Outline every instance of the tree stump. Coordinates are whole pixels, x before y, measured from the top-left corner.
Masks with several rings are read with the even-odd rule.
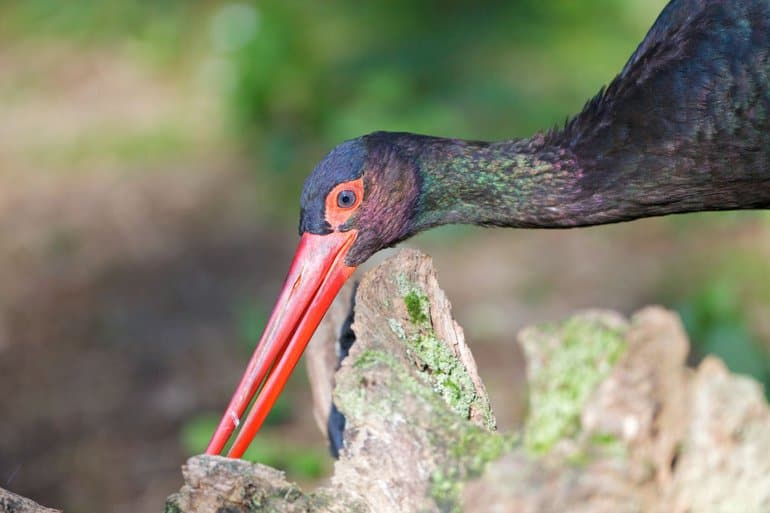
[[[731,375],[719,360],[708,357],[696,370],[684,366],[689,344],[677,315],[658,307],[645,308],[627,320],[614,312],[596,311],[581,313],[563,322],[527,328],[518,335],[528,362],[528,393],[529,411],[525,425],[517,433],[498,433],[486,393],[460,327],[452,320],[449,302],[439,286],[429,257],[407,249],[366,275],[357,290],[353,328],[357,340],[337,371],[333,343],[348,309],[351,294],[344,294],[309,349],[318,412],[328,411],[331,389],[335,406],[345,415],[344,446],[329,485],[305,494],[279,471],[257,464],[205,456],[192,457],[184,467],[185,486],[168,500],[166,511],[191,513],[236,512],[539,512],[631,513],[770,512],[770,415],[761,387],[749,378]]]

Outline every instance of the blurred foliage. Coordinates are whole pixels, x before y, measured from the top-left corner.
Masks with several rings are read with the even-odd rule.
[[[107,155],[114,161],[122,163],[150,163],[154,159],[189,151],[191,145],[183,129],[173,124],[155,126],[135,134],[129,134],[122,130],[102,130],[81,134],[75,139],[47,145],[37,150],[36,162],[76,166],[84,162]]]
[[[699,292],[688,298],[677,307],[696,351],[701,355],[714,354],[722,358],[731,370],[753,376],[763,382],[767,388],[770,384],[770,365],[767,350],[758,343],[757,337],[751,334],[745,312],[747,305],[740,298],[735,282],[716,279],[705,283]]]
[[[315,2],[269,0],[251,3],[223,5],[214,17],[219,29],[213,32],[227,34],[239,43],[214,45],[228,50],[220,53],[232,75],[226,91],[234,128],[252,151],[278,205],[295,205],[299,183],[326,151],[339,142],[376,130],[401,130],[480,139],[497,139],[523,136],[564,121],[617,72],[638,43],[663,2],[601,0],[584,4],[571,1],[467,2],[437,0],[357,2],[346,0]],[[250,16],[255,23],[243,23]]]
[[[289,441],[278,432],[265,429],[254,440],[244,455],[243,459],[267,465],[287,472],[289,479],[303,481],[316,480],[328,474],[329,455],[316,447],[298,445],[295,441]],[[205,449],[218,421],[218,417],[211,415],[197,417],[187,422],[182,431],[182,442],[187,452],[192,455],[202,453]]]
[[[91,46],[106,44],[113,45],[117,42],[156,63],[169,64],[185,52],[186,43],[190,41],[197,27],[192,21],[201,16],[195,13],[204,5],[182,0],[159,0],[154,2],[109,0],[99,2],[83,1],[59,2],[55,0],[25,0],[0,2],[0,33],[5,40],[49,39],[55,41],[65,40]]]
[[[705,266],[675,270],[664,288],[668,289],[670,302],[680,314],[693,346],[694,359],[699,360],[706,355],[713,354],[721,358],[732,371],[750,375],[764,384],[766,392],[770,395],[770,343],[767,332],[761,334],[757,327],[768,326],[763,320],[770,309],[770,284],[767,261],[760,255],[737,248],[717,248],[709,257]],[[765,216],[754,213],[731,214],[718,221],[738,230],[740,223],[763,222]],[[688,216],[690,225],[709,221]],[[680,228],[687,224],[687,220],[679,220]],[[709,214],[701,217],[709,218],[715,214]]]
[[[325,152],[340,142],[376,130],[400,130],[479,139],[499,139],[527,135],[565,121],[618,72],[666,1],[662,0],[520,1],[398,0],[355,1],[255,0],[238,2],[167,0],[148,2],[119,0],[59,2],[46,0],[0,3],[0,40],[48,39],[122,51],[164,69],[182,68],[216,87],[231,122],[231,140],[238,140],[252,158],[259,197],[276,216],[295,222],[298,190],[303,179]]]

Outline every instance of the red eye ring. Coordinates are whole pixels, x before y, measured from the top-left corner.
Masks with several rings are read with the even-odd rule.
[[[337,184],[328,194],[325,203],[325,219],[335,229],[346,222],[361,205],[364,196],[363,183],[363,178]]]

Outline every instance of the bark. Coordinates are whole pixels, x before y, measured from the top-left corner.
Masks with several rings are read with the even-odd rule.
[[[185,487],[166,501],[168,512],[450,512],[650,512],[768,512],[770,505],[770,415],[761,387],[749,378],[731,375],[717,358],[707,358],[696,370],[685,367],[688,341],[677,315],[658,307],[645,308],[627,320],[613,312],[583,312],[563,322],[527,328],[518,336],[527,357],[528,390],[511,392],[528,394],[529,410],[526,422],[517,433],[497,433],[489,402],[460,327],[452,320],[450,305],[437,283],[430,259],[414,251],[404,251],[365,276],[357,292],[353,329],[357,339],[338,371],[334,345],[350,296],[342,295],[335,314],[328,316],[310,351],[319,424],[324,427],[332,393],[335,406],[345,415],[344,446],[329,484],[307,493],[285,479],[281,472],[257,464],[203,456],[192,457],[183,468]]]

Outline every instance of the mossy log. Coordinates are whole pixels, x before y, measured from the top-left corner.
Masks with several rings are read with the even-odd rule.
[[[191,513],[228,512],[512,512],[744,512],[770,512],[770,413],[760,386],[748,378],[731,375],[718,359],[708,358],[695,370],[684,365],[689,343],[676,315],[659,307],[646,308],[627,320],[612,312],[585,312],[563,322],[523,329],[518,338],[527,357],[529,390],[510,392],[528,394],[529,412],[525,424],[515,433],[497,433],[489,402],[460,328],[452,319],[449,302],[438,286],[430,259],[416,251],[403,251],[365,276],[356,293],[354,330],[357,340],[337,371],[336,359],[327,355],[350,300],[346,295],[313,342],[314,385],[321,415],[328,410],[331,389],[335,406],[345,415],[344,446],[329,485],[305,493],[278,471],[258,464],[204,456],[192,457],[184,467],[185,486],[167,500],[166,511]]]

